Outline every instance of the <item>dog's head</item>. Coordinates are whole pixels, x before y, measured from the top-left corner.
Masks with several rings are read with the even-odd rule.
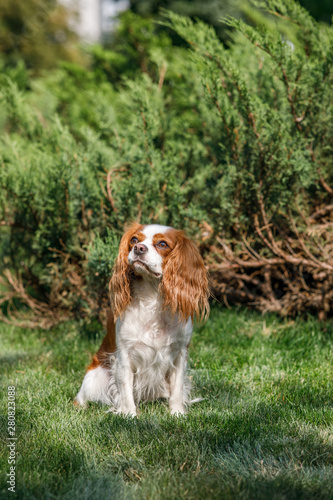
[[[126,232],[121,240],[118,255],[110,283],[111,299],[114,313],[116,317],[121,316],[131,301],[131,279],[138,277],[144,280],[155,281],[159,286],[159,290],[163,298],[164,309],[179,315],[181,319],[185,321],[195,315],[202,318],[208,315],[209,309],[208,301],[209,293],[207,274],[202,258],[195,244],[187,238],[184,232],[168,226],[134,224]]]

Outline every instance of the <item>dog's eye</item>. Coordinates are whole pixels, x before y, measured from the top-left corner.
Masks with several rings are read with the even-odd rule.
[[[131,244],[135,244],[139,241],[137,237],[132,237],[132,239],[130,241]]]
[[[163,248],[168,248],[168,244],[164,241],[159,241],[157,244],[158,247]]]

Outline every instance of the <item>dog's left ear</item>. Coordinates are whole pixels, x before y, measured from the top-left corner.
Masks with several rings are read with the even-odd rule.
[[[185,236],[184,232],[174,230],[173,236],[176,242],[175,246],[167,257],[163,267],[163,276],[161,285],[161,289],[164,299],[164,308],[169,310],[174,314],[178,313],[184,321],[195,316],[200,320],[205,319],[209,313],[209,304],[208,299],[210,294],[207,273],[203,260],[195,244]]]
[[[114,267],[113,274],[109,284],[111,307],[115,319],[122,315],[131,300],[130,279],[130,267],[128,261],[129,247],[129,243],[134,234],[142,229],[142,225],[135,223],[126,231],[121,240],[118,255]]]

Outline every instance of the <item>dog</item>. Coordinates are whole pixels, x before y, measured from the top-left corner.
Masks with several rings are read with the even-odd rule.
[[[119,250],[110,284],[110,294],[111,306],[107,321],[107,332],[98,351],[88,367],[81,387],[75,399],[75,405],[84,406],[87,401],[101,402],[110,405],[116,414],[137,416],[137,406],[140,401],[151,401],[160,398],[168,399],[171,415],[183,415],[189,403],[190,384],[186,373],[188,348],[192,334],[194,316],[201,320],[209,315],[209,288],[207,274],[203,260],[195,244],[181,231],[168,226],[154,225],[143,225],[136,223],[128,229],[121,240]]]

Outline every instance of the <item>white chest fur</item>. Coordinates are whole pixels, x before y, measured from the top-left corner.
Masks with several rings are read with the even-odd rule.
[[[185,323],[178,318],[162,310],[162,303],[158,291],[158,284],[142,280],[134,284],[133,297],[131,303],[121,319],[117,321],[116,329],[117,343],[116,361],[114,367],[114,372],[117,388],[124,387],[119,391],[120,395],[132,392],[134,403],[138,403],[141,400],[151,400],[161,397],[170,398],[172,391],[173,378],[179,369],[182,375],[180,381],[183,401],[184,392],[188,393],[188,388],[184,378],[184,374],[186,366],[187,348],[192,334],[192,323],[190,319]],[[124,397],[124,402],[119,401],[122,410],[128,412],[134,405]],[[126,389],[128,385],[132,387],[132,391]]]
[[[145,281],[135,283],[133,294],[133,298],[123,317],[117,321],[116,329],[117,343],[118,349],[132,350],[138,342],[157,349],[170,347],[175,343],[181,343],[187,345],[190,340],[192,332],[192,325],[190,320],[185,324],[176,316],[172,316],[167,312],[162,310],[162,302],[158,290],[158,284]]]

